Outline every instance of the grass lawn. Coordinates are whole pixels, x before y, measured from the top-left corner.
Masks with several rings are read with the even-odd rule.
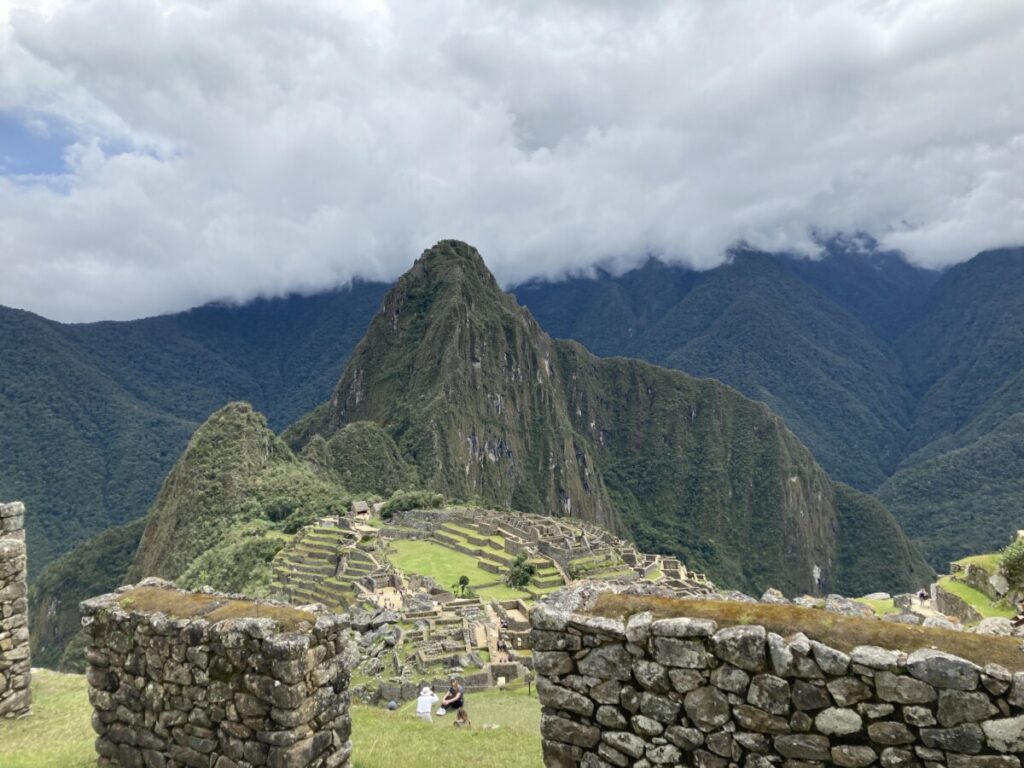
[[[408,702],[393,713],[378,707],[352,706],[353,724],[353,768],[437,768],[441,766],[489,766],[500,765],[504,768],[540,768],[542,764],[540,741],[540,708],[535,692],[528,698],[525,687],[514,691],[469,694],[465,703],[474,726],[469,730],[455,729],[450,716],[436,717],[430,725],[415,718],[415,702]]]
[[[846,652],[859,645],[874,645],[907,652],[927,648],[935,648],[984,665],[991,662],[1002,664],[1012,671],[1024,671],[1024,655],[1020,651],[1020,638],[979,635],[966,632],[901,624],[873,619],[850,617],[818,609],[809,609],[791,605],[756,604],[724,601],[683,600],[663,597],[618,595],[608,593],[599,596],[591,612],[595,615],[613,618],[624,618],[643,611],[651,611],[656,618],[679,617],[712,618],[721,626],[759,624],[785,637],[799,631],[811,638]]]
[[[498,764],[512,768],[537,768],[542,765],[540,749],[540,709],[535,690],[530,698],[524,688],[515,691],[479,693],[467,695],[467,707],[475,727],[467,731],[454,729],[451,717],[436,718],[431,725],[415,719],[413,701],[392,713],[384,709],[353,705],[354,768],[431,768],[454,765],[488,766]],[[4,768],[95,768],[94,734],[90,724],[92,710],[87,699],[85,678],[81,675],[67,675],[45,670],[33,670],[33,715],[19,720],[0,720],[0,765]]]
[[[985,618],[993,617],[1008,618],[1014,618],[1015,612],[1010,608],[999,605],[994,605],[986,595],[961,582],[956,581],[948,576],[939,579],[938,585],[947,591],[963,599],[980,613]]]
[[[92,710],[87,698],[85,677],[81,675],[69,675],[36,668],[32,675],[33,703],[32,716],[16,720],[0,720],[0,764],[5,768],[83,768],[96,766],[97,757],[93,747],[95,735],[91,727]]]
[[[446,589],[457,583],[460,577],[464,575],[470,579],[470,587],[475,589],[476,585],[489,583],[501,579],[499,575],[484,571],[478,567],[476,558],[454,550],[434,542],[423,540],[394,540],[387,553],[389,560],[401,571],[433,577]],[[477,590],[482,599],[488,600],[494,598],[501,600],[519,597],[530,599],[526,593],[502,585]]]
[[[991,575],[995,574],[998,571],[1001,554],[997,553],[977,555],[964,558],[956,562],[965,568],[969,565],[975,565]]]
[[[879,618],[892,613],[898,613],[899,609],[895,607],[893,599],[878,599],[856,598],[856,601],[867,605],[873,609]]]

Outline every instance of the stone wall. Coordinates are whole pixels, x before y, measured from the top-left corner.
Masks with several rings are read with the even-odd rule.
[[[1019,768],[1024,744],[1024,673],[1013,674],[998,665],[981,666],[932,649],[904,653],[864,645],[847,654],[798,635],[785,639],[754,624],[720,628],[711,620],[680,618],[653,620],[650,613],[635,614],[627,623],[586,614],[584,590],[569,590],[550,604],[540,603],[531,613],[537,688],[542,705],[543,754],[547,767],[693,765],[708,768],[790,766],[954,766],[966,768]]]
[[[352,749],[348,686],[350,673],[358,657],[341,616],[304,612],[310,619],[285,632],[274,618],[229,618],[213,622],[201,617],[177,618],[132,608],[132,596],[140,594],[135,588],[123,588],[117,592],[82,602],[83,623],[89,638],[87,678],[100,765],[157,768],[247,768],[251,766],[328,768],[348,765]],[[219,604],[243,597],[183,592],[153,578],[137,586],[156,587],[175,594],[222,598]],[[288,610],[279,604],[247,601],[253,612],[273,615],[273,609]]]
[[[24,506],[20,501],[7,504],[0,504],[0,717],[16,717],[28,714],[31,706],[31,692],[30,688],[31,666],[27,617],[27,561],[24,537]]]

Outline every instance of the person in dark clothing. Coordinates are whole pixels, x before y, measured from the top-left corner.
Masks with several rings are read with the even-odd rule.
[[[471,725],[468,715],[465,710],[463,689],[458,679],[452,677],[449,689],[441,703],[446,711],[456,711],[455,726],[467,726]]]

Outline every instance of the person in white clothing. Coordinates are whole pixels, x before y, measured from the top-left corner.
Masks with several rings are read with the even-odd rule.
[[[432,722],[431,713],[432,706],[437,703],[439,699],[429,686],[425,686],[421,691],[417,700],[416,713],[419,718],[427,722]]]

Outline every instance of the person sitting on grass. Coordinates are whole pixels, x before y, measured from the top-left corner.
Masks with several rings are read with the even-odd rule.
[[[432,706],[438,702],[438,698],[429,686],[424,686],[421,690],[418,699],[417,697],[416,713],[419,718],[429,723],[432,722],[431,713]]]
[[[458,679],[453,677],[451,680],[449,691],[441,702],[446,711],[456,711],[455,727],[471,725],[464,707],[464,696],[462,687]]]

